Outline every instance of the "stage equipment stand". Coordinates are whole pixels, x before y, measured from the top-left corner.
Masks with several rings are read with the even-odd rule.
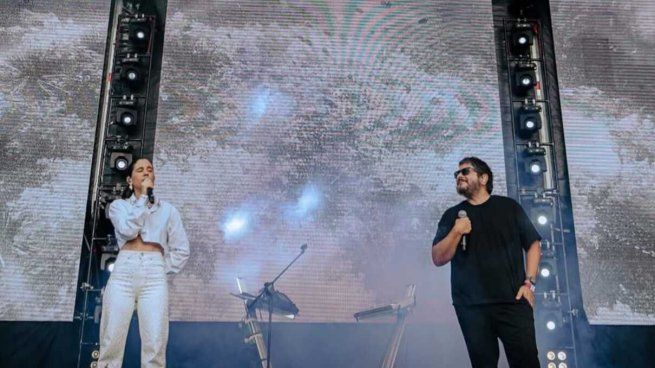
[[[275,313],[292,319],[299,314],[299,310],[296,306],[285,294],[275,290],[274,285],[277,280],[303,255],[307,248],[307,244],[302,244],[300,253],[270,282],[266,282],[257,297],[242,290],[239,278],[237,278],[240,293],[232,295],[243,300],[246,311],[246,315],[242,321],[243,327],[247,330],[247,335],[244,342],[249,343],[253,343],[256,345],[260,361],[263,368],[272,368],[270,361],[271,352],[272,330],[272,315]],[[268,311],[268,335],[265,342],[261,329],[260,322],[257,317],[257,309]]]
[[[405,298],[398,303],[394,303],[358,312],[354,314],[354,318],[358,321],[391,315],[396,315],[396,324],[383,361],[381,367],[384,368],[393,368],[395,363],[401,340],[404,334],[406,323],[406,318],[411,309],[415,306],[416,302],[415,292],[416,288],[414,284],[407,286]]]

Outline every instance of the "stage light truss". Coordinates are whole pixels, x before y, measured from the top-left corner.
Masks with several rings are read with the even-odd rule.
[[[542,237],[541,246],[541,258],[538,270],[536,289],[535,326],[537,331],[541,363],[550,368],[567,368],[575,365],[571,362],[573,338],[570,321],[573,314],[568,296],[566,266],[561,221],[559,217],[560,200],[557,175],[555,167],[550,119],[545,70],[546,66],[542,53],[541,24],[539,20],[528,20],[520,13],[503,21],[503,33],[505,37],[505,61],[508,98],[510,105],[515,146],[517,186],[522,206]]]
[[[126,0],[113,3],[110,30],[106,47],[105,66],[100,109],[102,113],[98,122],[99,137],[97,138],[94,168],[93,192],[95,204],[87,215],[89,220],[85,229],[86,244],[80,263],[81,285],[76,304],[76,320],[80,321],[80,352],[77,363],[77,368],[97,365],[98,351],[97,329],[100,318],[101,303],[100,292],[105,286],[118,254],[118,248],[111,223],[106,217],[106,211],[111,202],[122,197],[126,190],[125,178],[129,168],[136,155],[144,156],[144,148],[154,141],[154,129],[148,130],[148,124],[155,124],[147,116],[148,104],[156,100],[156,94],[150,93],[153,58],[159,59],[161,55],[161,39],[156,33],[161,26],[156,15],[162,12],[161,3],[141,0]]]

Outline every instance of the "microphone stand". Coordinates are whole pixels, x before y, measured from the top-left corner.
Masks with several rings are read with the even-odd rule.
[[[272,300],[274,292],[274,284],[304,253],[307,248],[307,244],[302,244],[300,253],[270,282],[265,282],[264,287],[257,296],[257,297],[247,304],[248,311],[255,308],[257,302],[261,300],[266,300],[268,308],[268,320],[269,326],[267,336],[267,350],[266,359],[267,361],[266,368],[270,368],[270,354],[272,334],[272,321],[273,307]]]

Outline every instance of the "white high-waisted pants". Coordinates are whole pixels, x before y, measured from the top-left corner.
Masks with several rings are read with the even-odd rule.
[[[166,367],[166,350],[168,338],[169,319],[168,308],[168,287],[163,256],[160,252],[146,252],[123,250],[119,253],[103,295],[102,312],[100,326],[100,344],[99,367],[119,368],[122,366],[125,344],[131,319],[135,308],[137,310],[141,343],[141,368]]]

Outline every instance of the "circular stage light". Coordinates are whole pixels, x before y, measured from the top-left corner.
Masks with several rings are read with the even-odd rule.
[[[551,271],[549,267],[545,266],[541,268],[540,273],[540,274],[543,278],[547,278],[551,276]]]
[[[124,111],[120,114],[119,119],[119,123],[125,127],[129,127],[134,126],[136,122],[136,118],[134,114],[130,111]]]
[[[115,168],[120,171],[124,171],[128,169],[129,165],[129,161],[126,157],[120,156],[115,159],[114,164]]]
[[[137,71],[133,69],[131,69],[126,73],[128,81],[137,81],[139,76]]]

